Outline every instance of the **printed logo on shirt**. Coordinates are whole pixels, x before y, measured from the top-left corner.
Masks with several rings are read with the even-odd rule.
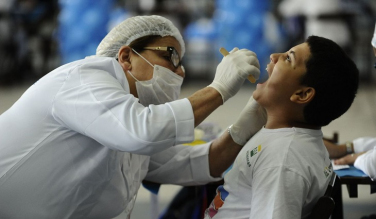
[[[324,173],[327,178],[333,171],[332,165],[330,162],[330,165],[324,168]]]
[[[252,150],[251,151],[247,151],[246,154],[246,158],[248,167],[252,167],[251,166],[250,158],[257,154],[257,153],[261,151],[262,148],[260,144],[259,146],[258,146]]]
[[[219,186],[216,191],[216,195],[212,202],[208,208],[205,212],[205,217],[209,216],[209,218],[213,218],[217,213],[219,209],[223,206],[225,200],[229,193],[225,190],[223,186]]]

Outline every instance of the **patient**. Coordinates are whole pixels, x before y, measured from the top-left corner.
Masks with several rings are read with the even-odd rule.
[[[267,111],[267,124],[248,141],[237,156],[232,168],[224,177],[225,185],[217,187],[217,194],[205,213],[205,219],[214,218],[274,218],[283,219],[308,218],[315,203],[325,192],[333,172],[328,153],[323,143],[323,136],[321,128],[340,116],[347,111],[354,99],[357,91],[359,73],[355,64],[335,42],[321,37],[311,36],[303,43],[292,48],[284,53],[272,54],[266,69],[270,77],[264,84],[258,84],[252,96]]]

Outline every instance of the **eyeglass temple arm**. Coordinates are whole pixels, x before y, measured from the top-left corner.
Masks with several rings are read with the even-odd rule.
[[[168,47],[144,47],[144,49],[159,50],[163,51],[167,51],[168,49]]]

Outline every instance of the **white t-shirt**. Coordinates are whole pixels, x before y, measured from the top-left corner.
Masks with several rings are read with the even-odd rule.
[[[204,183],[215,180],[209,176],[208,153],[209,144],[199,147],[177,146],[172,145],[193,141],[194,135],[194,119],[191,105],[187,99],[178,100],[170,103],[145,107],[139,103],[137,98],[130,94],[128,83],[123,70],[114,58],[92,57],[62,66],[48,74],[32,85],[12,107],[0,116],[0,218],[49,218],[113,218],[125,210],[130,215],[141,182],[147,176],[149,180],[164,183],[191,184]]]
[[[295,128],[267,129],[263,128],[246,144],[238,155],[231,170],[224,176],[225,183],[217,189],[217,195],[205,213],[205,219],[214,218],[214,219],[225,218],[240,219],[253,218],[272,219],[270,218],[287,219],[307,218],[318,199],[325,193],[333,171],[328,153],[323,143],[321,130],[315,130]]]
[[[372,137],[360,137],[362,138],[358,138],[353,141],[354,147],[354,153],[367,152],[357,158],[354,164],[355,167],[361,170],[368,175],[373,179],[376,179],[376,138]]]

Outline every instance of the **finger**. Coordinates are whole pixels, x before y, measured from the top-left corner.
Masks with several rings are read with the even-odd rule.
[[[235,47],[230,51],[230,55],[231,54],[239,50],[239,48]]]
[[[341,158],[334,161],[335,164],[340,165],[352,165],[354,163],[355,157],[354,159],[353,154],[349,154],[351,155],[347,155]]]
[[[258,68],[259,70],[260,68],[259,60],[255,57],[253,56],[247,56],[249,57],[245,57],[244,61],[248,63],[250,65],[252,65]]]
[[[251,97],[246,105],[247,108],[252,112],[258,112],[259,110],[260,106],[257,101],[255,101],[253,97]]]
[[[246,105],[246,107],[249,105],[259,104],[254,100],[253,96],[251,96],[248,101]]]
[[[334,160],[334,164],[339,165],[343,165],[347,164],[344,159],[345,158],[339,158],[341,159]]]
[[[260,69],[253,65],[248,65],[242,68],[244,69],[241,69],[241,73],[243,77],[248,77],[248,75],[252,75],[256,80],[259,79],[260,73]]]
[[[254,52],[250,50],[246,49],[242,49],[239,51],[243,51],[241,52],[245,54],[248,56],[253,56],[257,57],[257,54]]]

